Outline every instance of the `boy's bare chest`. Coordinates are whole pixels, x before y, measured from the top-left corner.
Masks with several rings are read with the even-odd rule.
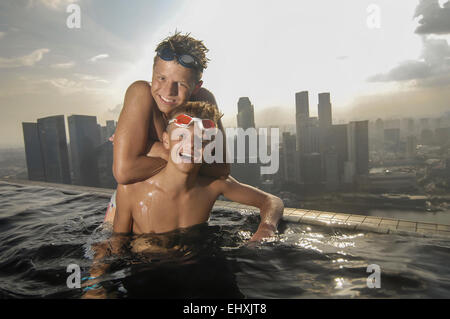
[[[207,195],[207,192],[200,190],[178,195],[170,194],[155,187],[147,187],[135,195],[136,200],[133,206],[133,218],[134,222],[143,233],[154,232],[158,233],[163,232],[170,231],[177,228],[186,227],[205,222],[209,219],[210,213],[215,200]]]

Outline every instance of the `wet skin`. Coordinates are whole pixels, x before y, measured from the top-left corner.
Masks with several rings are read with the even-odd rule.
[[[136,234],[168,232],[178,228],[184,228],[203,223],[208,220],[213,206],[218,196],[223,195],[232,200],[240,203],[260,208],[261,216],[260,226],[252,238],[256,240],[273,235],[283,212],[283,202],[278,198],[248,185],[242,184],[231,177],[224,179],[216,179],[199,175],[200,163],[194,163],[193,156],[199,156],[194,150],[194,130],[192,126],[188,129],[191,133],[188,139],[180,139],[175,133],[176,126],[171,123],[167,133],[163,134],[164,147],[171,153],[176,154],[183,160],[177,163],[177,158],[170,156],[167,166],[158,174],[145,181],[129,185],[119,185],[117,192],[117,210],[114,221],[114,233],[125,233],[132,232]],[[184,158],[182,154],[187,154]]]

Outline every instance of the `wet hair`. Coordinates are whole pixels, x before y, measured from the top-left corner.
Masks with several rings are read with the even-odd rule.
[[[213,121],[218,125],[219,120],[223,115],[218,109],[215,105],[206,102],[200,101],[194,102],[188,102],[182,105],[177,107],[169,112],[168,119],[172,119],[178,114],[186,114],[195,117],[203,119],[209,119]]]
[[[158,51],[165,46],[169,45],[170,47],[177,55],[188,54],[195,58],[201,66],[202,70],[194,69],[196,82],[200,81],[204,69],[206,69],[209,60],[206,56],[206,53],[209,51],[202,41],[191,37],[189,33],[183,35],[180,31],[175,31],[175,33],[162,41],[158,45],[155,51]],[[158,57],[157,54],[154,59],[154,64]]]

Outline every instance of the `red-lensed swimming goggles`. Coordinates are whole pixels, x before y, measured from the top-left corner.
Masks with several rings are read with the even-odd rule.
[[[194,117],[184,114],[180,114],[173,119],[169,120],[168,124],[172,124],[173,123],[178,126],[181,127],[186,128],[190,126],[193,122],[197,122],[201,130],[207,129],[216,128],[216,126],[215,122],[209,119],[202,119]]]

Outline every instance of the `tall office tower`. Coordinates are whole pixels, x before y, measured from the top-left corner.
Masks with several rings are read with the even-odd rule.
[[[231,166],[231,175],[241,182],[255,186],[260,186],[260,171],[258,161],[257,154],[249,154],[253,147],[250,147],[251,139],[246,135],[242,137],[236,136],[234,144],[234,160]],[[254,108],[248,97],[241,97],[238,102],[237,127],[246,130],[250,128],[255,128],[254,113]],[[239,138],[244,138],[246,148],[239,151],[245,151],[245,155],[242,155],[242,152],[238,152],[238,142]],[[256,145],[256,153],[258,153],[258,145]]]
[[[106,126],[102,126],[99,124],[97,124],[98,132],[99,130],[100,142],[102,143],[107,141],[107,139]]]
[[[296,146],[296,150],[303,153],[303,146],[305,143],[306,136],[305,131],[308,125],[309,115],[309,102],[308,91],[304,91],[295,93],[296,113],[296,133],[297,139]]]
[[[99,177],[96,148],[99,146],[100,138],[96,118],[95,116],[77,115],[72,115],[68,117],[70,141],[72,159],[74,178],[74,184],[79,185],[96,187],[100,186],[99,181]]]
[[[327,190],[330,191],[335,191],[338,189],[339,185],[340,176],[339,175],[339,158],[337,152],[333,151],[327,151],[322,158],[324,159],[325,163],[325,185]]]
[[[354,171],[353,169],[355,175],[368,175],[369,170],[368,167],[369,158],[368,135],[368,120],[364,121],[354,121],[349,123],[347,129],[348,127],[347,135],[348,143],[348,162],[354,163]]]
[[[317,96],[319,97],[318,112],[319,119],[320,141],[320,153],[324,153],[327,149],[331,125],[332,125],[332,114],[330,98],[330,93],[321,93]]]
[[[301,162],[302,180],[305,185],[313,185],[311,184],[317,185],[321,183],[322,179],[322,172],[321,155],[318,153],[311,153],[307,154],[303,154],[301,157]]]
[[[26,159],[28,175],[28,179],[34,181],[46,181],[44,165],[43,158],[40,145],[39,133],[37,123],[22,123],[24,139]]]
[[[117,183],[113,175],[112,169],[113,165],[113,145],[109,140],[103,142],[100,146],[96,148],[96,153],[98,166],[99,178],[99,186],[103,188],[107,188],[114,189],[117,187]]]
[[[332,125],[331,132],[330,147],[333,151],[337,153],[338,161],[338,167],[339,179],[342,184],[344,177],[344,171],[345,163],[348,159],[348,147],[347,128],[347,124],[339,124],[337,125]]]
[[[98,166],[99,178],[99,183],[100,187],[105,188],[117,188],[117,183],[112,173],[113,157],[113,144],[108,140],[115,132],[116,127],[116,123],[113,119],[109,121],[106,121],[106,126],[102,126],[98,125],[100,133],[100,145],[96,149],[96,153]]]
[[[254,107],[251,103],[249,98],[247,97],[240,97],[238,103],[237,125],[237,127],[243,128],[244,130],[249,128],[251,127],[255,128],[254,113]]]
[[[109,120],[107,121],[106,122],[106,131],[107,139],[108,139],[114,134],[116,129],[116,125],[114,120]]]
[[[327,167],[325,159],[325,154],[329,151],[329,147],[330,131],[332,123],[332,114],[330,98],[330,93],[320,93],[318,96],[319,101],[318,106],[319,145],[319,152],[322,157],[322,164],[323,178],[327,177],[326,171]]]
[[[302,131],[303,133],[302,145],[302,149],[301,153],[303,154],[316,153],[320,153],[320,131],[319,122],[317,117],[310,117],[306,122],[304,127]]]
[[[301,173],[296,171],[301,169],[296,166],[296,159],[297,155],[296,148],[296,136],[291,134],[288,132],[284,132],[282,135],[282,144],[283,166],[283,181],[286,182],[292,182],[292,183],[296,182],[296,176]]]
[[[294,159],[295,163],[295,177],[298,184],[302,183],[301,166],[301,156],[309,151],[307,149],[307,145],[310,138],[308,134],[311,133],[311,129],[309,127],[311,126],[309,114],[309,95],[308,91],[303,91],[295,93],[296,117],[296,155]]]
[[[399,151],[400,143],[400,129],[398,128],[392,128],[390,129],[385,129],[384,132],[384,147],[385,151],[392,152],[397,152]]]
[[[44,166],[46,181],[51,182],[69,184],[71,183],[68,152],[64,118],[63,114],[58,116],[54,116],[38,119],[37,122],[41,150]]]

